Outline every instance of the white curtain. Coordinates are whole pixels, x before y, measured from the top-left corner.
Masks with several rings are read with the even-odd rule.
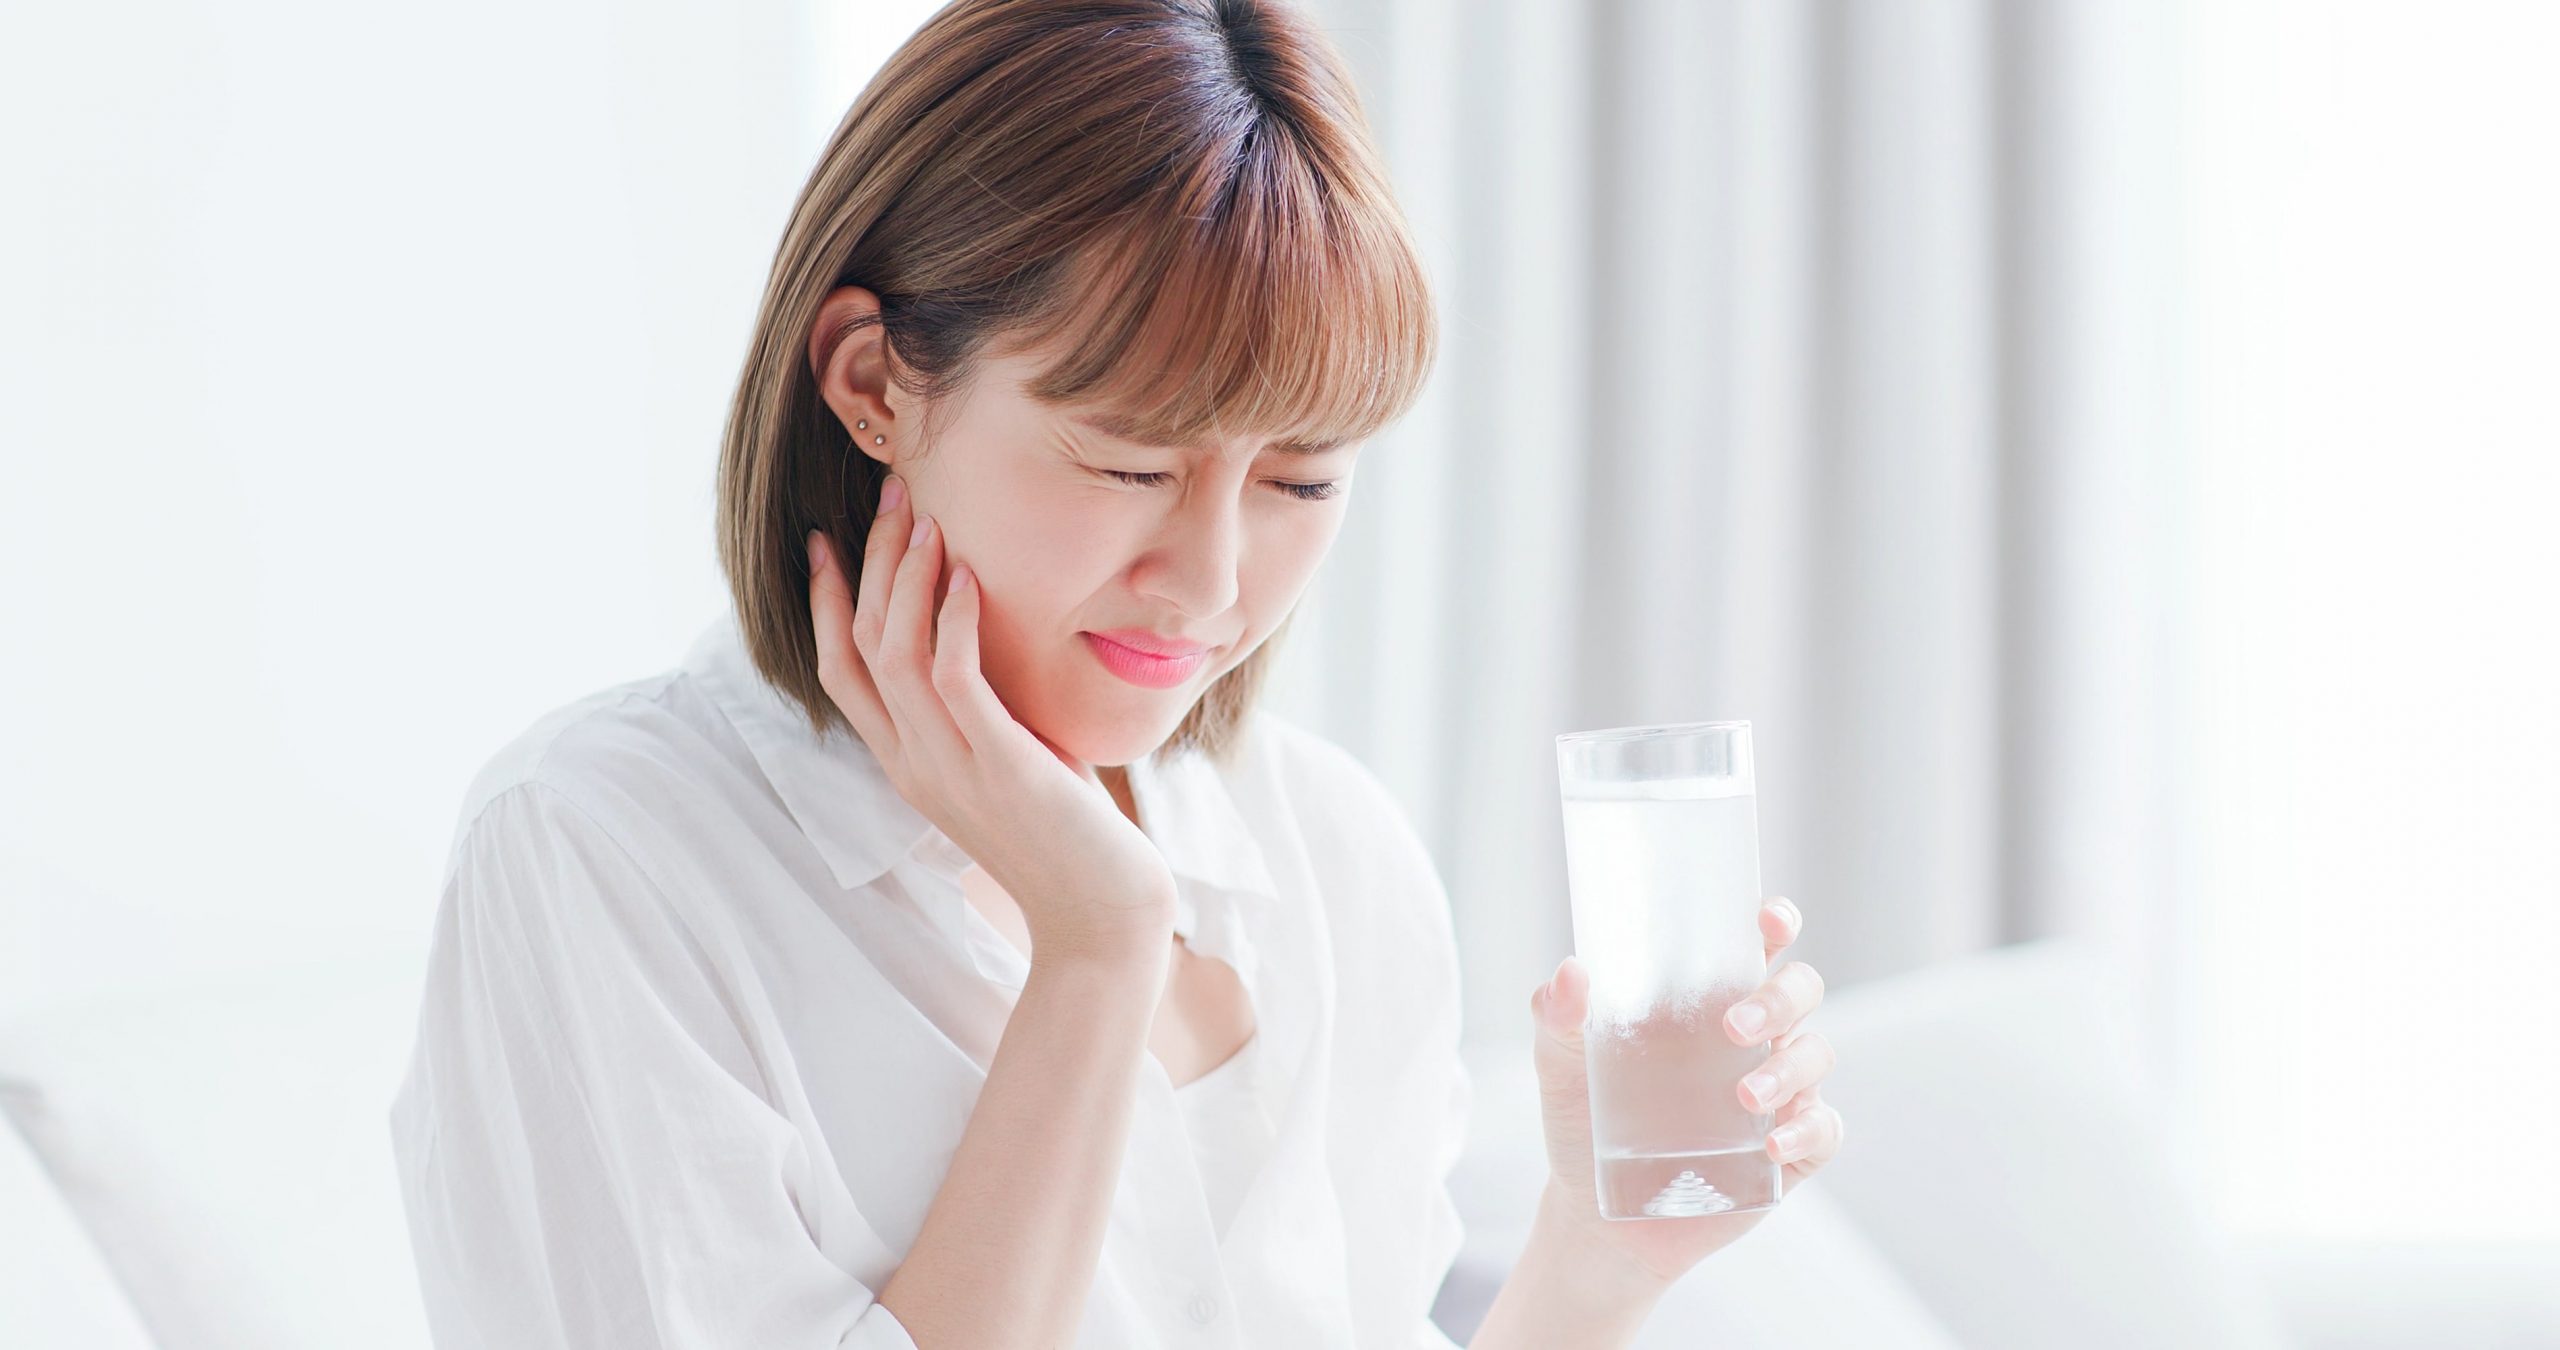
[[[1433,841],[1457,906],[1477,1039],[1523,1035],[1526,992],[1569,946],[1551,736],[1638,721],[1749,717],[1760,741],[1765,885],[1808,910],[1802,954],[1837,985],[2045,931],[2100,930],[2146,952],[2164,867],[2154,575],[2139,559],[2160,529],[2145,353],[2122,345],[2151,294],[2137,167],[2154,154],[2129,89],[2156,42],[2134,8],[1640,0],[1315,0],[1349,54],[1439,284],[1448,345],[1424,406],[1366,453],[1349,525],[1296,626],[1275,697],[1379,767]],[[1,759],[4,999],[29,999],[353,940],[407,950],[419,942],[454,795],[497,727],[660,663],[722,598],[701,539],[714,426],[782,206],[858,85],[933,5],[813,3],[755,21],[680,3],[618,7],[601,30],[546,10],[518,47],[480,43],[486,8],[312,30],[289,5],[134,31],[63,9],[23,36],[0,95],[22,114],[30,212],[6,232],[14,383],[0,410],[16,493],[0,495],[22,661],[0,682],[23,717]],[[595,577],[571,594],[525,575]],[[455,103],[456,70],[487,88]]]
[[[2002,943],[2067,932],[2109,941],[2152,1001],[2175,930],[2164,536],[2175,525],[2156,332],[2162,295],[2165,145],[2147,107],[2168,42],[2131,7],[1656,0],[1333,0],[1319,8],[1349,53],[1439,286],[1448,343],[1424,407],[1365,452],[1352,518],[1292,635],[1283,705],[1355,748],[1412,804],[1451,888],[1469,980],[1469,1034],[1480,1043],[1525,1037],[1527,992],[1570,946],[1552,737],[1566,729],[1748,717],[1759,753],[1764,890],[1797,898],[1809,919],[1797,952],[1837,986]]]

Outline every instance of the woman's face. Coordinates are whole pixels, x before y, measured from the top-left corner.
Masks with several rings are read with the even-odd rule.
[[[1218,446],[1150,447],[1111,434],[1076,412],[1044,405],[1023,390],[1046,356],[997,348],[981,358],[965,388],[933,410],[933,444],[917,455],[923,406],[882,377],[879,330],[874,326],[814,355],[824,395],[854,435],[862,450],[906,479],[916,509],[933,517],[945,535],[945,559],[936,599],[947,593],[952,566],[970,565],[981,587],[980,661],[989,684],[1017,719],[1081,763],[1118,766],[1149,753],[1167,738],[1210,684],[1248,657],[1289,613],[1328,550],[1343,519],[1357,443],[1307,455],[1241,437]],[[1113,633],[1162,646],[1206,649],[1190,661],[1149,661],[1095,636]],[[866,290],[847,287],[828,304],[877,305]]]

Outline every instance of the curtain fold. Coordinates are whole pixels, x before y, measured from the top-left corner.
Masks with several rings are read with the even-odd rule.
[[[1759,755],[1764,890],[1796,896],[1810,919],[1798,949],[1835,987],[2019,939],[2083,932],[2122,952],[2146,986],[2169,945],[2173,847],[2166,818],[2167,623],[2158,576],[2169,478],[2158,453],[2160,366],[2134,341],[2161,264],[2142,185],[2164,183],[2128,70],[2164,50],[2127,8],[1624,0],[1567,6],[1524,0],[1334,0],[1315,6],[1350,56],[1439,291],[1447,341],[1424,405],[1364,451],[1350,522],[1296,622],[1274,697],[1373,763],[1411,806],[1447,877],[1467,970],[1471,1038],[1525,1037],[1527,992],[1571,946],[1552,737],[1561,731],[1650,722],[1750,718]]]

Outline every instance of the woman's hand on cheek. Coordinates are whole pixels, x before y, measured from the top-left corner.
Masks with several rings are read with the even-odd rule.
[[[1532,991],[1531,1010],[1537,1027],[1533,1052],[1541,1092],[1543,1123],[1551,1169],[1546,1204],[1602,1251],[1665,1284],[1754,1227],[1768,1211],[1615,1221],[1602,1217],[1596,1192],[1594,1147],[1583,1034],[1589,1001],[1589,974],[1575,957],[1566,956],[1549,982]],[[1782,1166],[1783,1195],[1836,1154],[1845,1135],[1838,1111],[1817,1098],[1817,1086],[1833,1065],[1829,1042],[1801,1027],[1822,997],[1822,982],[1809,965],[1791,961],[1730,1011],[1720,1030],[1737,1044],[1775,1043],[1769,1060],[1737,1089],[1737,1099],[1749,1111],[1772,1111],[1774,1128],[1766,1149]],[[1764,905],[1759,918],[1768,960],[1797,940],[1802,917],[1792,902],[1779,897]],[[1747,1006],[1760,1010],[1764,1025],[1751,1033],[1736,1029],[1732,1014]],[[1750,1091],[1761,1072],[1775,1079],[1765,1100]]]
[[[855,573],[848,573],[829,534],[809,531],[809,599],[817,668],[824,689],[900,794],[1016,899],[1032,932],[1035,963],[1090,956],[1162,961],[1174,921],[1175,887],[1161,852],[1115,804],[1091,768],[1080,768],[1013,716],[986,680],[979,658],[980,594],[969,568],[945,569],[942,531],[904,496],[904,484],[894,476],[886,482]]]

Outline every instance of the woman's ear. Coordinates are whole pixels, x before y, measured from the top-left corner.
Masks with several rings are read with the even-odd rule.
[[[896,418],[889,403],[890,387],[885,331],[877,322],[859,323],[881,311],[877,295],[860,286],[847,285],[833,289],[822,303],[809,334],[808,360],[820,395],[862,452],[884,465],[894,466],[890,452],[896,442],[889,432]]]

